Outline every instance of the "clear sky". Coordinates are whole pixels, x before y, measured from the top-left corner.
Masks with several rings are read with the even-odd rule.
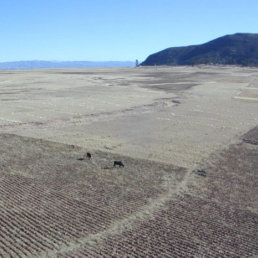
[[[258,0],[0,0],[0,47],[1,51],[0,62],[24,60],[56,60],[61,61],[68,60],[103,61],[112,60],[121,61],[138,59],[143,62],[148,55],[166,48],[170,47],[204,43],[217,37],[238,32],[258,33]]]

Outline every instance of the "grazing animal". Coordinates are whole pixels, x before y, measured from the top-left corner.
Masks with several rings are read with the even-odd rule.
[[[124,165],[122,161],[114,161],[114,166],[113,164],[114,167],[119,166],[120,167],[124,167]]]
[[[191,171],[197,175],[201,176],[206,177],[207,171],[206,170],[201,170],[199,169]]]
[[[90,154],[88,151],[86,155],[88,159],[91,159],[92,157],[91,152]]]

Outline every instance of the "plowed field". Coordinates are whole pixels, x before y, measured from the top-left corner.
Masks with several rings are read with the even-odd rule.
[[[196,66],[192,67],[156,67],[40,70],[0,72],[0,257],[201,257],[258,257],[258,204],[257,200],[258,192],[258,102],[254,95],[258,86],[258,69],[249,67],[213,66]],[[124,167],[114,166],[114,161],[122,162]],[[92,159],[87,158],[87,152],[91,153]]]
[[[59,250],[89,238],[111,228],[110,232],[120,231],[115,224],[120,221],[122,227],[127,223],[126,218],[131,215],[130,220],[134,220],[134,212],[139,217],[147,215],[140,213],[147,207],[153,205],[152,201],[176,190],[178,183],[182,181],[186,172],[185,169],[166,164],[141,160],[135,160],[128,157],[117,157],[111,154],[100,152],[92,153],[92,160],[86,159],[81,160],[86,152],[81,148],[11,135],[1,134],[0,139],[1,143],[0,158],[0,189],[1,199],[0,206],[1,216],[0,256],[4,257],[9,255],[18,256],[42,255],[50,251]],[[113,160],[122,158],[125,168],[113,167]]]
[[[1,200],[0,204],[1,214],[0,257],[38,256],[78,257],[89,256],[148,256],[152,257],[177,256],[254,256],[258,253],[257,236],[257,189],[258,147],[244,142],[230,146],[221,153],[215,154],[205,163],[206,177],[199,176],[182,168],[160,163],[143,160],[136,160],[123,156],[118,157],[104,152],[94,152],[92,160],[82,158],[86,150],[82,148],[12,135],[1,134],[0,184]],[[118,158],[124,162],[125,168],[113,167],[112,161]]]

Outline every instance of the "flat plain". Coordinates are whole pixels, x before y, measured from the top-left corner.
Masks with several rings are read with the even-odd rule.
[[[0,243],[0,256],[25,257],[29,256],[44,257],[102,257],[147,256],[152,257],[181,256],[254,256],[258,254],[257,231],[257,204],[258,140],[258,72],[256,68],[209,66],[190,67],[157,67],[41,70],[21,71],[0,71],[0,138],[1,142],[0,159],[1,218]],[[126,167],[113,167],[114,160],[122,161]],[[92,160],[85,157],[86,152],[92,153]],[[196,173],[204,170],[204,174]]]

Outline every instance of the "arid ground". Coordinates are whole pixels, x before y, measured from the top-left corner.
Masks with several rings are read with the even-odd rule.
[[[258,223],[257,180],[258,166],[258,68],[210,66],[193,67],[158,67],[36,70],[26,71],[0,71],[0,214],[0,257],[111,257],[160,257],[219,256],[238,257],[258,255],[257,227]],[[114,160],[123,161],[124,167],[113,167]],[[92,160],[85,156],[86,152],[92,153]]]

